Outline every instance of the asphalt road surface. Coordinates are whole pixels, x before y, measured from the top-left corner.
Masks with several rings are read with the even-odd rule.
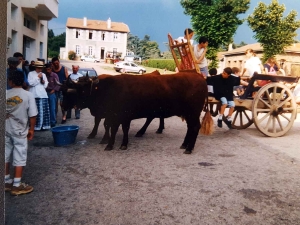
[[[135,134],[144,123],[145,119],[133,120],[130,131],[128,150],[119,150],[122,136],[120,128],[113,151],[104,151],[105,145],[98,144],[104,132],[102,121],[95,139],[86,139],[93,126],[93,119],[88,110],[83,109],[79,120],[74,119],[74,111],[71,119],[65,125],[79,125],[80,129],[75,144],[55,148],[51,131],[38,131],[29,145],[28,160],[23,180],[34,187],[34,191],[26,195],[15,197],[6,192],[5,198],[6,212],[6,225],[24,224],[67,224],[142,225],[177,224],[214,225],[218,224],[257,225],[300,225],[300,183],[299,179],[300,165],[299,139],[300,129],[299,115],[291,130],[285,136],[278,138],[265,137],[253,125],[244,130],[229,130],[225,127],[221,128],[215,127],[215,133],[210,136],[199,135],[193,153],[186,156],[180,148],[186,131],[186,125],[179,117],[172,117],[165,120],[165,129],[163,134],[155,134],[159,120],[155,118],[143,138],[135,138]],[[57,121],[62,121],[60,112]]]

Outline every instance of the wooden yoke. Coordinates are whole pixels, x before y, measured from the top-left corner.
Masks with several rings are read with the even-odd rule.
[[[200,74],[201,74],[198,64],[195,63],[194,49],[190,42],[188,34],[187,37],[187,42],[182,41],[180,44],[178,41],[174,41],[171,35],[169,34],[168,33],[169,46],[176,65],[179,71],[179,72],[190,71],[195,71]],[[178,54],[179,56],[181,58],[178,58]]]

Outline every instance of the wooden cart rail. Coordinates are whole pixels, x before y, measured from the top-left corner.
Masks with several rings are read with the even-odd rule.
[[[244,93],[240,98],[241,99],[251,98],[251,92],[256,91],[260,89],[258,87],[257,90],[255,90],[254,86],[254,82],[257,80],[269,80],[272,82],[282,82],[292,84],[292,83],[296,83],[299,81],[299,77],[280,76],[274,75],[258,74],[254,74],[250,80],[248,85]]]
[[[170,34],[168,34],[168,38],[170,50],[174,59],[176,66],[179,72],[194,71],[198,72],[196,73],[201,73],[198,64],[195,63],[195,57],[193,51],[193,47],[190,42],[188,35],[187,36],[187,42],[179,42],[179,43],[174,40]]]

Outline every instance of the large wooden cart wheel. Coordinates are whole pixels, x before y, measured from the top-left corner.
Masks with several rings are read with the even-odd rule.
[[[235,129],[245,129],[252,125],[253,123],[252,112],[246,108],[244,107],[236,106],[232,115],[232,127]],[[227,120],[226,119],[223,115],[223,121]]]
[[[289,88],[282,84],[278,83],[270,83],[261,88],[256,95],[253,101],[252,107],[253,119],[254,123],[258,130],[267,136],[273,137],[277,137],[282,136],[288,132],[292,126],[296,117],[297,112],[297,108],[295,100],[293,95]]]

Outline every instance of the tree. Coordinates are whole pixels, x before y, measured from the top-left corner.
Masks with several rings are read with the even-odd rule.
[[[65,32],[56,36],[54,36],[52,29],[48,30],[48,57],[51,57],[58,56],[60,51],[60,47],[64,47],[65,46],[65,42],[66,34]]]
[[[150,37],[149,35],[145,35],[143,40],[140,40],[138,37],[131,34],[129,34],[127,40],[127,49],[135,53],[135,54],[140,56],[144,59],[154,58],[158,58],[160,56],[160,52],[159,48],[158,43],[154,41],[150,41]]]
[[[243,24],[243,20],[238,18],[238,15],[246,12],[249,7],[250,0],[180,0],[181,4],[185,10],[184,13],[191,16],[191,21],[193,29],[196,34],[196,38],[199,38],[201,36],[206,36],[209,40],[209,46],[207,54],[208,59],[213,60],[209,67],[217,67],[217,53],[220,47],[225,46],[224,45],[228,46],[232,42],[232,38],[236,31],[239,25]]]
[[[247,19],[248,24],[255,34],[254,37],[262,46],[264,51],[263,58],[264,61],[273,56],[277,54],[283,53],[285,48],[289,46],[295,42],[294,38],[297,36],[296,30],[300,27],[300,20],[296,21],[297,13],[294,9],[284,18],[283,15],[285,8],[284,4],[280,5],[277,0],[273,0],[268,6],[261,2],[258,5],[254,10],[253,14],[250,15]]]

